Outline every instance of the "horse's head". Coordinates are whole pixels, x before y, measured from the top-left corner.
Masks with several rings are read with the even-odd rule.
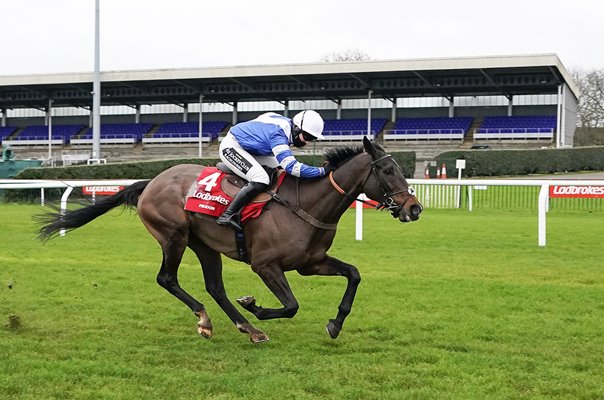
[[[409,186],[404,176],[401,168],[392,157],[388,154],[379,146],[373,144],[366,136],[363,140],[364,149],[371,157],[371,170],[363,186],[363,192],[371,199],[379,202],[378,208],[387,209],[391,212],[393,216],[403,222],[408,222],[418,220],[423,208],[415,195],[414,189]]]

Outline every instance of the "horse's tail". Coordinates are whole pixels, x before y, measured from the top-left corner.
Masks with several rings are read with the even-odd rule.
[[[72,230],[80,227],[90,222],[96,218],[121,205],[127,206],[136,207],[139,197],[149,183],[149,180],[136,182],[125,189],[112,196],[96,201],[95,203],[82,208],[72,210],[68,210],[63,213],[59,211],[43,213],[34,217],[41,226],[39,230],[39,237],[42,241],[54,238],[61,229]]]

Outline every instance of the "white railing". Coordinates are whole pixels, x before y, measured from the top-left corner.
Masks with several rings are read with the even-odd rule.
[[[48,145],[49,143],[48,137],[45,138],[41,137],[28,137],[21,139],[6,139],[2,142],[4,146],[10,145],[16,147],[21,145],[34,146],[39,146]],[[50,142],[53,145],[65,145],[65,138],[61,138],[53,137]]]
[[[40,193],[41,205],[44,205],[45,201],[44,189],[53,188],[64,188],[65,190],[62,195],[60,206],[61,212],[66,211],[68,198],[74,188],[88,186],[128,186],[140,180],[26,180],[0,179],[0,189],[40,189]],[[64,236],[65,231],[61,230],[59,235]]]
[[[142,144],[158,144],[181,143],[199,143],[199,137],[198,133],[186,132],[182,132],[180,133],[168,133],[154,134],[161,136],[143,137],[142,140]],[[209,143],[213,140],[211,136],[204,132],[201,141],[204,143]]]
[[[319,141],[351,141],[362,140],[365,136],[371,140],[375,138],[375,132],[373,129],[369,135],[366,129],[362,129],[358,130],[327,130],[323,132],[323,138]]]
[[[120,144],[135,145],[139,141],[138,137],[134,134],[124,135],[114,134],[109,135],[104,135],[99,139],[101,144]],[[73,138],[70,140],[70,144],[75,145],[90,145],[94,142],[92,137],[88,137],[86,138]]]
[[[456,140],[463,140],[465,135],[465,130],[456,128],[439,129],[423,128],[416,129],[401,129],[385,130],[383,134],[383,138],[385,141],[392,140],[443,140],[447,141]]]
[[[453,206],[459,206],[459,195],[461,186],[469,186],[469,211],[472,211],[472,188],[488,186],[533,186],[540,187],[540,191],[536,201],[538,205],[538,246],[546,246],[546,215],[548,210],[549,192],[549,186],[604,186],[604,180],[549,180],[511,179],[507,180],[484,179],[451,179],[445,180],[433,179],[408,179],[409,184],[430,187],[435,190],[430,193],[438,193],[437,189],[442,191],[445,201],[451,202],[451,193],[455,194]],[[61,201],[61,210],[66,210],[67,200],[74,187],[93,186],[110,186],[114,185],[129,186],[139,180],[26,180],[0,179],[0,189],[41,189],[41,204],[44,204],[43,188],[65,188]],[[357,201],[356,236],[357,240],[362,240],[362,216],[363,204]],[[429,208],[429,199],[424,197],[428,192],[425,187],[423,192],[417,191],[420,201],[425,202],[424,206]],[[444,191],[444,187],[449,187],[454,190]]]
[[[436,179],[407,179],[409,185],[418,185],[417,195],[424,206],[428,208],[436,206],[447,208],[459,207],[461,187],[468,186],[468,209],[472,212],[472,193],[474,187],[495,186],[526,186],[541,187],[536,201],[538,210],[538,246],[546,246],[546,217],[548,210],[550,186],[604,186],[604,180],[562,180],[498,179],[460,179],[448,179],[444,180]],[[362,203],[356,202],[357,217],[356,221],[357,240],[362,240],[362,218],[358,215],[362,215]]]
[[[532,139],[553,139],[554,135],[554,129],[536,128],[476,128],[474,131],[473,139],[477,140],[500,139],[521,139],[525,140]]]

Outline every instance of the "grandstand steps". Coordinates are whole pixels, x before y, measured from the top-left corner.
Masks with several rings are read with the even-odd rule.
[[[13,139],[19,135],[24,129],[25,128],[18,128],[18,129],[14,131],[11,135],[9,135],[6,139],[10,140]]]
[[[472,123],[468,130],[468,132],[465,137],[463,143],[460,147],[460,148],[464,149],[471,148],[474,144],[474,133],[476,129],[480,128],[484,120],[484,117],[477,117],[475,118],[474,118]]]
[[[152,128],[143,136],[146,137],[153,137],[154,134],[160,129],[160,125],[156,124],[154,124]]]
[[[79,138],[81,134],[82,135],[85,134],[85,133],[89,127],[87,126],[85,126],[72,137],[74,138]]]
[[[394,129],[395,123],[395,121],[388,121],[384,126],[382,130],[376,135],[376,141],[381,144],[385,143],[384,142],[383,135],[385,131],[389,131],[393,129]]]

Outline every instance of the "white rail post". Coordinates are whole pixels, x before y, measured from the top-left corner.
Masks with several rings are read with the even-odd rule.
[[[549,184],[543,184],[540,190],[538,200],[538,245],[542,247],[546,245],[546,215],[548,202],[549,190]]]
[[[356,220],[356,224],[355,239],[358,241],[362,241],[363,233],[363,203],[359,200],[355,201]],[[363,193],[359,195],[358,199],[366,200],[367,198]]]
[[[64,214],[67,207],[67,200],[73,189],[73,187],[72,186],[68,186],[62,196],[60,205],[61,210],[60,211],[62,215]],[[61,229],[60,232],[60,236],[65,236],[65,229]]]
[[[466,160],[464,159],[457,159],[456,162],[456,168],[458,171],[458,182],[460,182],[462,177],[462,172],[464,168],[465,170],[466,164]],[[460,185],[456,187],[456,208],[461,208],[461,185]]]

